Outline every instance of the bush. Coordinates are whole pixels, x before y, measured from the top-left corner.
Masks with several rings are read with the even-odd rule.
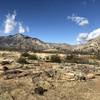
[[[1,65],[6,65],[11,63],[8,61],[3,61],[2,60]]]
[[[68,55],[67,55],[65,59],[68,60],[70,60],[74,59],[74,55],[72,54]]]
[[[52,55],[51,58],[51,62],[60,63],[61,63],[61,60],[59,56],[57,55]]]
[[[25,58],[21,57],[17,60],[18,63],[23,64],[29,64],[26,60]]]
[[[72,54],[68,55],[65,57],[65,62],[72,63],[80,63],[80,61],[83,61],[78,57],[76,56],[78,55]]]
[[[46,60],[50,60],[49,55],[48,57],[47,55]]]
[[[28,56],[28,59],[33,60],[38,60],[38,58],[35,54],[33,55]]]
[[[29,53],[25,52],[20,55],[23,57],[29,57],[31,55]]]

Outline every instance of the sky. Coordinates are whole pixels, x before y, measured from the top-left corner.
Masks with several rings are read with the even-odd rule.
[[[34,37],[42,40],[47,42],[62,43],[74,44],[79,43],[83,43],[100,35],[100,0],[0,0],[0,35],[6,35],[20,33]]]

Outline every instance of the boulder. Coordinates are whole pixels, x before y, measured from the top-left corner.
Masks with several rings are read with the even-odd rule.
[[[94,79],[95,78],[95,74],[91,73],[87,74],[86,78],[87,76],[87,79]]]
[[[1,63],[1,65],[8,65],[12,63],[14,61],[12,60],[3,60]]]
[[[38,87],[34,89],[34,92],[39,95],[44,95],[45,92],[47,92],[47,89],[45,89],[42,87]]]
[[[86,81],[86,75],[85,75],[82,73],[78,73],[76,74],[75,75],[75,79],[78,80],[83,81],[81,80]]]
[[[75,76],[74,73],[65,73],[62,75],[62,79],[65,80],[70,80],[74,79]]]

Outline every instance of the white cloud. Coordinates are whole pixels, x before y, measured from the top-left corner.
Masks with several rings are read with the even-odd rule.
[[[97,37],[100,36],[100,28],[99,28],[95,30],[94,30],[88,34],[88,38],[87,39],[89,40]]]
[[[19,22],[18,31],[20,33],[30,32],[29,31],[29,27],[27,26],[26,28],[24,25],[23,26],[21,22]]]
[[[9,34],[13,32],[17,32],[22,33],[29,32],[29,27],[24,25],[19,21],[16,20],[16,13],[14,10],[13,14],[9,13],[6,15],[6,18],[4,22],[4,26],[3,33]]]
[[[77,38],[77,40],[78,44],[82,44],[87,42],[88,33],[80,33]]]
[[[89,33],[80,33],[77,38],[77,42],[80,44],[85,43],[89,40],[93,39],[99,36],[100,36],[100,28],[98,28]]]
[[[21,33],[25,33],[25,29],[22,24],[22,23],[19,22],[19,26],[18,29],[19,27],[18,32]]]
[[[87,18],[78,16],[72,15],[73,16],[68,16],[67,19],[71,20],[80,26],[84,26],[89,24],[89,22]]]
[[[15,19],[16,19],[16,13],[15,10],[13,14],[8,13],[10,14],[6,15],[6,19],[4,23],[4,33],[8,33],[12,32],[15,28],[17,23]]]

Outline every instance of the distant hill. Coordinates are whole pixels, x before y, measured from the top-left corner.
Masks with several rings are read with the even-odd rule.
[[[74,49],[74,51],[76,51],[80,52],[93,54],[94,53],[99,53],[100,51],[100,36],[99,36],[95,38],[90,40],[85,44],[81,45],[77,45]]]
[[[86,53],[91,54],[100,52],[100,36],[97,37],[88,41],[87,43],[79,45],[72,45],[74,46],[64,43],[48,43],[41,40],[37,38],[30,37],[19,33],[17,33],[17,34],[5,36],[0,36],[0,49],[2,50],[6,49],[4,50],[24,50],[33,51],[37,51],[52,52],[71,52],[73,51],[79,53]]]
[[[7,36],[0,36],[0,49],[4,49],[15,50],[30,50],[35,51],[33,50],[38,51],[42,51],[47,50],[47,51],[51,49],[54,50],[52,49],[57,49],[58,51],[61,50],[71,50],[72,47],[71,46],[67,44],[63,44],[51,43],[47,43],[43,41],[41,41],[41,40],[37,38],[33,38],[19,33],[16,34]]]

